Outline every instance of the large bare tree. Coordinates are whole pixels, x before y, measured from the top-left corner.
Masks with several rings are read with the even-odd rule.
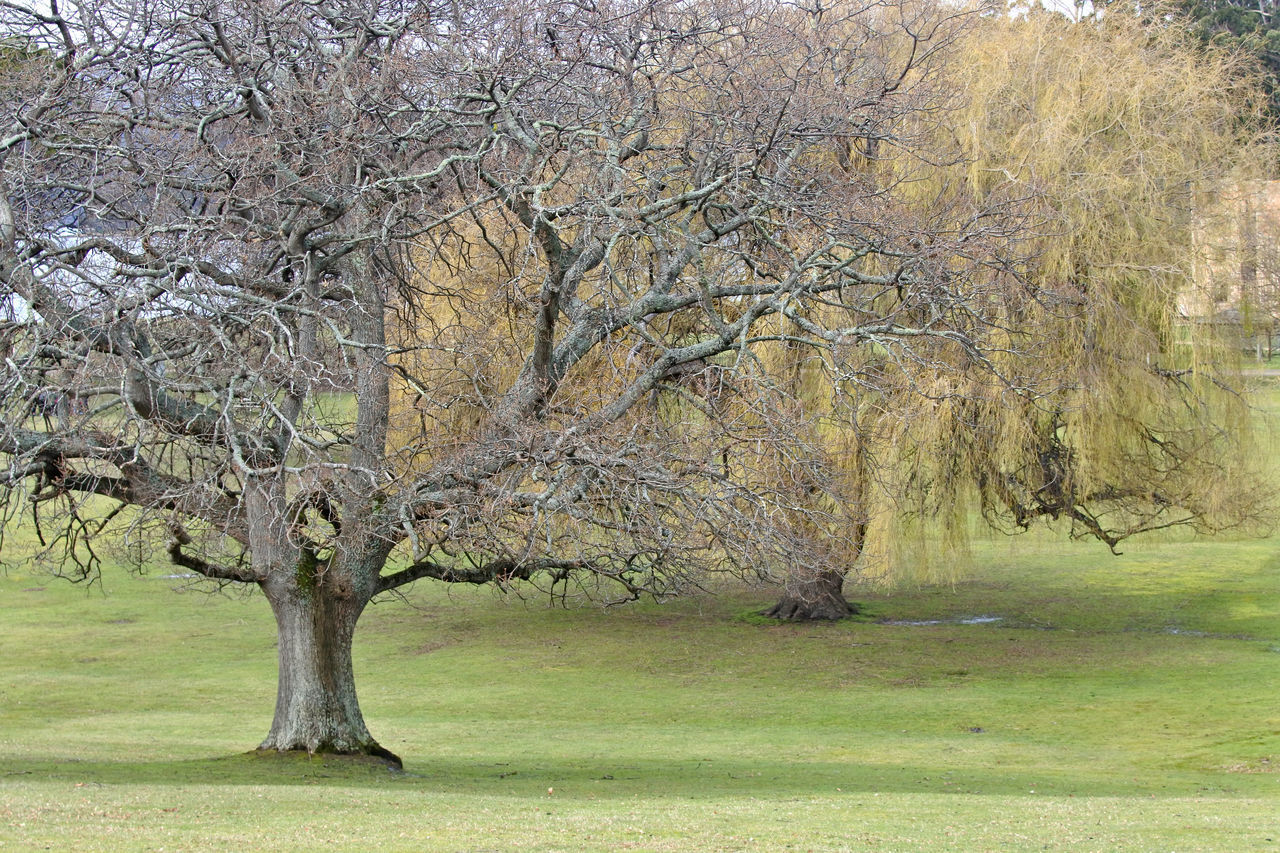
[[[1017,207],[994,190],[983,197],[923,177],[952,162],[934,126],[952,103],[937,66],[967,15],[948,4],[707,0],[409,2],[160,0],[151,4],[86,0],[78,3],[0,3],[5,111],[0,128],[0,294],[5,306],[1,449],[9,522],[34,523],[66,571],[92,577],[101,545],[123,536],[162,543],[174,564],[217,582],[259,586],[279,626],[279,697],[264,749],[390,755],[371,738],[357,705],[350,655],[356,621],[370,600],[425,577],[463,583],[533,583],[558,593],[667,594],[715,569],[773,576],[847,564],[858,555],[866,515],[827,436],[832,409],[815,413],[760,353],[779,346],[820,358],[836,394],[933,393],[950,374],[1025,403],[1044,371],[1017,358],[1035,330],[1008,331],[1027,306],[1056,303],[1016,274]]]

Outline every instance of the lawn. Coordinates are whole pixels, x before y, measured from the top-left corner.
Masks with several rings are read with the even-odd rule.
[[[365,715],[375,736],[405,759],[405,773],[365,762],[249,756],[269,726],[275,691],[274,628],[262,596],[210,592],[158,562],[141,578],[109,565],[98,585],[78,586],[40,574],[18,559],[23,533],[7,538],[0,573],[0,850],[315,850],[574,851],[889,850],[1276,850],[1280,841],[1280,540],[1165,540],[1129,544],[1123,556],[1047,533],[975,540],[967,574],[948,584],[851,591],[865,614],[841,624],[777,625],[756,617],[771,593],[738,587],[661,606],[559,608],[481,590],[426,583],[368,610],[357,636],[356,665]],[[1262,395],[1262,412],[1280,413],[1280,392]]]
[[[405,773],[336,760],[261,760],[244,755],[268,729],[275,687],[272,625],[264,599],[202,594],[160,567],[143,578],[108,570],[101,586],[86,589],[11,566],[0,580],[0,848],[74,850],[333,849],[386,850],[1260,850],[1280,848],[1280,541],[1144,543],[1120,557],[1046,536],[977,543],[978,576],[948,586],[854,594],[868,609],[862,621],[800,626],[763,624],[750,614],[768,601],[768,592],[731,589],[712,597],[613,610],[571,609],[428,584],[370,609],[357,636],[357,674],[373,734],[406,759]]]

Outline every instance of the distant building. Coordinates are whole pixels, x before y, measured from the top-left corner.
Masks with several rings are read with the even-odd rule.
[[[1193,235],[1198,247],[1192,285],[1179,299],[1179,311],[1188,322],[1215,324],[1225,334],[1237,337],[1241,348],[1251,352],[1260,360],[1272,357],[1280,330],[1280,180],[1244,184],[1222,195],[1214,211],[1201,217]]]

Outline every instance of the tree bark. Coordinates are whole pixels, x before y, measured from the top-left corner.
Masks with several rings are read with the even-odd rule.
[[[792,576],[787,579],[781,600],[762,614],[768,617],[786,621],[840,620],[857,612],[857,608],[846,600],[843,593],[844,572],[837,570],[823,570],[801,576]]]
[[[367,600],[331,591],[321,578],[310,585],[289,583],[279,590],[263,584],[277,621],[279,670],[277,701],[272,727],[260,750],[377,756],[399,767],[403,764],[397,756],[382,747],[370,736],[357,701],[351,654],[355,624]]]

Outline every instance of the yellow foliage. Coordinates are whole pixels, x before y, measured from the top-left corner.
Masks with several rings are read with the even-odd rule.
[[[935,557],[963,547],[975,498],[996,526],[1016,530],[1041,517],[1066,519],[1073,534],[1114,542],[1138,531],[1185,523],[1205,532],[1257,521],[1266,494],[1249,465],[1248,411],[1231,378],[1237,355],[1216,338],[1213,325],[1188,323],[1177,308],[1192,283],[1201,247],[1193,233],[1220,209],[1219,197],[1261,174],[1266,151],[1259,134],[1256,91],[1230,56],[1195,48],[1172,22],[1157,27],[1119,10],[1078,24],[1050,12],[986,18],[965,36],[949,66],[962,105],[946,117],[937,151],[959,150],[955,163],[926,171],[911,163],[910,194],[922,203],[963,192],[975,205],[1019,211],[1024,220],[1021,276],[1038,298],[1001,304],[1017,306],[983,332],[991,365],[1006,381],[940,352],[934,365],[880,384],[873,404],[849,412],[843,429],[866,444],[859,456],[875,458],[863,511],[871,518],[862,576],[882,580],[946,579],[957,563]]]

